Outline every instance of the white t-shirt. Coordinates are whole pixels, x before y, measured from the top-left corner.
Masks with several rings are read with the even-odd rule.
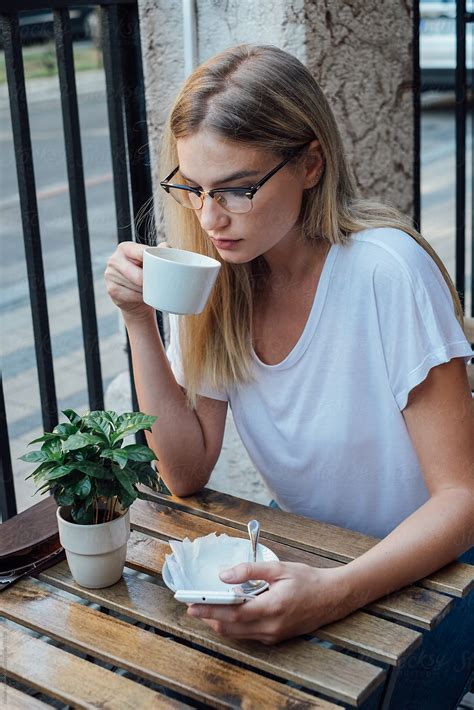
[[[237,430],[250,457],[278,504],[285,510],[382,538],[429,498],[422,472],[402,415],[410,390],[424,380],[432,367],[460,356],[468,363],[473,353],[455,317],[451,294],[435,262],[413,238],[398,229],[382,228],[355,233],[347,246],[333,245],[327,256],[309,317],[300,339],[285,359],[277,365],[266,365],[252,352],[256,382],[221,393],[202,386],[200,394],[229,402]],[[185,385],[180,359],[176,316],[171,316],[168,356],[178,384]]]

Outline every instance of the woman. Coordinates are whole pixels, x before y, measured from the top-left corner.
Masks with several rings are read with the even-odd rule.
[[[131,344],[140,409],[158,415],[157,425],[147,439],[160,458],[160,472],[168,487],[179,496],[191,495],[207,483],[221,449],[228,402],[244,445],[281,508],[383,538],[372,549],[344,567],[318,570],[302,564],[242,565],[228,572],[226,581],[236,583],[251,578],[265,578],[272,584],[268,593],[241,608],[191,606],[187,613],[201,618],[221,634],[271,643],[309,632],[440,568],[471,548],[474,538],[474,446],[472,404],[465,366],[472,354],[461,327],[462,311],[450,278],[432,249],[396,210],[357,197],[332,111],[313,77],[297,59],[275,47],[242,45],[224,51],[193,71],[176,99],[163,138],[162,163],[168,243],[220,259],[222,267],[210,301],[201,316],[170,317],[171,341],[167,355],[160,341],[153,310],[142,302],[142,244],[121,243],[107,265],[108,293],[122,311]]]

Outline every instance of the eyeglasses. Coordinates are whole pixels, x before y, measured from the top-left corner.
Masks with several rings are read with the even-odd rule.
[[[179,165],[160,183],[161,187],[177,201],[182,206],[186,208],[197,210],[201,209],[203,205],[205,196],[208,196],[216,200],[219,205],[228,212],[235,213],[246,213],[251,211],[253,204],[252,200],[257,191],[274,175],[288,163],[296,155],[292,155],[281,162],[254,185],[247,187],[229,187],[212,189],[208,191],[204,191],[199,188],[180,184],[173,184],[169,182],[179,170]]]

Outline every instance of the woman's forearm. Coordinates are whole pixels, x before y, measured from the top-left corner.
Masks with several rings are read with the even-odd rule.
[[[344,585],[347,602],[347,613],[431,574],[455,559],[474,544],[474,493],[461,488],[453,488],[440,491],[398,526],[386,537],[365,553],[344,566]]]
[[[211,464],[207,465],[205,442],[199,421],[194,411],[187,406],[186,399],[173,374],[166,355],[157,326],[155,314],[148,318],[124,318],[130,343],[136,390],[140,410],[157,418],[151,433],[146,433],[148,444],[158,456],[160,475],[172,492],[178,495],[188,495],[197,490],[207,483],[211,471]]]

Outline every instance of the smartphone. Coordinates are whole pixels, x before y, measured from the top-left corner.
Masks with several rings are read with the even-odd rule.
[[[251,595],[239,594],[231,590],[227,591],[181,590],[177,590],[174,595],[174,598],[178,601],[190,604],[192,603],[207,604],[234,605],[241,604],[247,600],[255,598]]]

